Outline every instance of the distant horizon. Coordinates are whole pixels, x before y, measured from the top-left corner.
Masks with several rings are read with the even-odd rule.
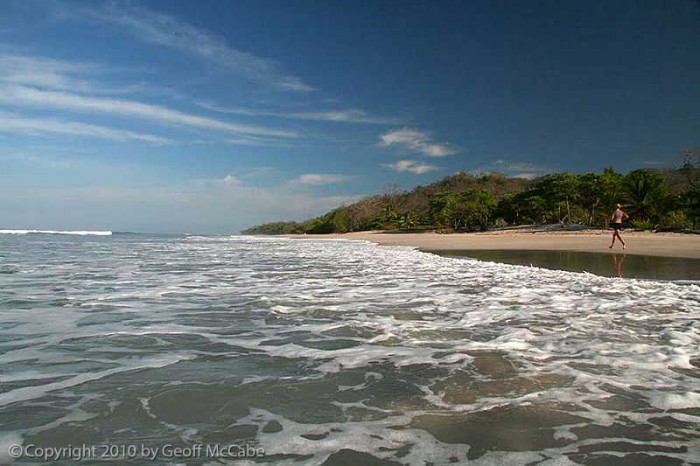
[[[69,226],[157,233],[193,231],[227,235],[267,221],[307,219],[381,191],[390,184],[406,191],[460,171],[477,174],[492,172],[529,179],[555,172],[585,173],[611,166],[622,173],[635,169],[678,166],[682,150],[700,147],[700,87],[700,2],[689,0],[674,2],[504,2],[446,0],[440,3],[379,1],[359,3],[287,2],[268,0],[216,1],[67,1],[9,0],[0,6],[0,222],[21,229],[65,229]]]
[[[177,235],[209,235],[213,236],[226,235],[243,235],[243,231],[256,225],[272,222],[300,222],[328,212],[324,211],[312,216],[291,219],[289,218],[275,218],[256,224],[252,224],[242,227],[238,230],[232,231],[154,231],[127,229],[117,229],[105,227],[97,228],[39,228],[7,227],[0,224],[0,232],[12,230],[19,231],[24,231],[39,230],[45,232],[90,232],[94,233],[101,232],[110,232],[114,234]],[[417,184],[403,191],[411,191],[419,186],[423,186],[438,182],[448,176],[452,176],[462,173],[468,174],[476,177],[488,175],[500,175],[509,176],[500,172],[480,173],[472,173],[459,171],[433,180],[429,180],[425,183]],[[667,167],[643,168],[633,169],[629,171],[644,169],[662,171],[667,170],[677,170],[681,167]],[[571,174],[595,173],[601,172],[609,167],[605,167],[598,171],[575,173]],[[381,195],[381,192],[367,194],[362,198]],[[542,174],[540,177],[544,177],[557,172]],[[342,204],[327,210],[331,210],[336,207],[341,207],[349,204]],[[630,172],[619,172],[623,175]]]

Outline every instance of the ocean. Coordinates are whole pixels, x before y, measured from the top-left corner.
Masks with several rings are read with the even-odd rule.
[[[700,462],[700,287],[697,283],[617,278],[433,255],[405,247],[386,247],[355,241],[231,236],[164,236],[131,234],[65,234],[26,232],[0,235],[0,464],[8,461],[66,464],[105,461],[135,464],[221,464],[239,459],[241,464],[539,464],[691,464]]]

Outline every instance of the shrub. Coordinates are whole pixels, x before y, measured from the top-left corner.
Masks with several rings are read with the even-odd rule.
[[[692,223],[683,211],[677,210],[676,211],[672,211],[665,215],[662,222],[663,226],[678,228],[692,228]]]
[[[653,230],[656,226],[654,222],[647,220],[636,220],[631,222],[632,227],[636,229],[647,230]]]

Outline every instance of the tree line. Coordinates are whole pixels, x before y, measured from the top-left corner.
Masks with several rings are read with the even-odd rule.
[[[318,217],[301,222],[274,222],[246,229],[243,234],[316,234],[374,230],[437,230],[442,232],[475,231],[515,225],[576,224],[594,227],[607,227],[616,204],[620,202],[631,217],[630,227],[647,230],[697,230],[700,226],[700,151],[692,151],[685,154],[683,166],[679,169],[667,170],[638,169],[623,175],[608,167],[601,173],[572,174],[564,172],[549,174],[533,180],[508,177],[502,174],[473,175],[461,172],[426,186],[419,186],[408,192],[401,192],[394,186],[388,187],[383,195],[370,196],[351,205],[340,207]]]

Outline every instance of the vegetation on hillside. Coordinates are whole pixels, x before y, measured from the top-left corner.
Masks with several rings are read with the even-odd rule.
[[[690,151],[685,154],[683,168],[676,170],[659,170],[639,169],[624,175],[608,167],[601,173],[574,174],[554,173],[532,180],[509,178],[501,174],[474,175],[459,173],[426,186],[419,186],[409,192],[399,192],[395,186],[389,187],[383,195],[370,196],[351,205],[338,208],[318,217],[302,222],[275,222],[246,229],[243,234],[264,234],[341,233],[355,231],[400,229],[405,230],[435,229],[444,232],[485,230],[495,226],[570,223],[600,227],[607,226],[616,203],[621,202],[630,215],[632,227],[643,229],[700,229],[700,151]]]

